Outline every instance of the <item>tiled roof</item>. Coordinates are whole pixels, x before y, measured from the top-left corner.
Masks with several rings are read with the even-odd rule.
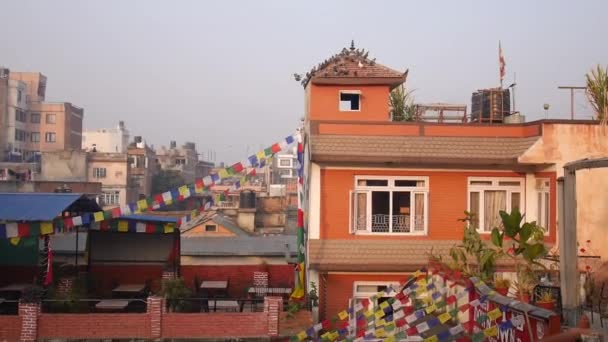
[[[301,81],[302,84],[305,88],[311,80],[314,83],[322,80],[358,78],[363,78],[386,79],[387,84],[399,84],[404,83],[408,72],[401,72],[376,63],[375,59],[368,59],[369,51],[355,49],[353,41],[349,49],[343,48],[341,52],[320,63],[309,71]],[[296,75],[296,80],[300,80],[300,76]]]
[[[366,136],[328,135],[313,135],[311,139],[312,159],[316,161],[326,161],[349,162],[354,161],[377,162],[423,162],[462,163],[471,164],[475,163],[514,164],[521,155],[539,139],[539,137],[513,138],[509,137],[458,137],[402,136]]]
[[[339,239],[325,240],[314,239],[309,241],[309,252],[308,256],[311,268],[321,271],[364,271],[387,272],[409,272],[417,270],[428,265],[430,252],[437,256],[443,256],[444,260],[448,260],[450,248],[461,243],[461,241],[455,240],[411,240],[407,241],[401,240],[343,240]],[[512,266],[510,259],[502,259],[497,261],[497,266]]]
[[[414,271],[428,264],[429,253],[433,247],[433,253],[447,255],[451,247],[460,242],[455,240],[438,240],[431,243],[422,240],[410,241],[386,240],[309,240],[309,261],[312,268],[323,271]]]

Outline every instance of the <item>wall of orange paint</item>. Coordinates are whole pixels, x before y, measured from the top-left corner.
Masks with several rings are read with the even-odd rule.
[[[360,170],[322,169],[321,172],[320,239],[386,239],[387,236],[352,235],[349,231],[349,191],[353,189],[355,175],[417,176],[429,176],[429,211],[428,236],[390,236],[389,239],[410,239],[461,240],[463,232],[463,223],[457,220],[464,217],[463,211],[467,210],[467,177],[525,177],[525,174],[508,171],[469,171],[426,171],[376,170]],[[555,242],[555,222],[551,222],[549,242]],[[552,203],[551,211],[555,213],[555,190],[553,185],[551,189]],[[552,178],[552,185],[555,181],[555,174],[539,174],[539,176]]]
[[[370,281],[393,282],[403,284],[410,276],[405,274],[400,275],[392,274],[385,275],[381,274],[326,274],[324,284],[332,284],[325,288],[321,288],[320,307],[320,319],[330,319],[336,316],[338,312],[348,309],[350,300],[354,293],[354,281]]]
[[[358,121],[389,121],[389,107],[388,103],[389,93],[389,86],[346,86],[320,85],[310,84],[310,96],[306,96],[310,102],[307,107],[309,110],[310,120],[335,120]],[[339,111],[339,94],[340,90],[357,90],[361,91],[361,98],[360,111]]]

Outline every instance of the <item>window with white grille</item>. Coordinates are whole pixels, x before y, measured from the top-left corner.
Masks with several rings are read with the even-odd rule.
[[[101,197],[102,201],[102,204],[106,206],[113,205],[119,205],[119,191],[113,191],[109,192],[106,192],[102,193]]]
[[[514,208],[523,209],[524,178],[499,178],[477,177],[469,177],[468,182],[468,210],[473,216],[473,221],[470,223],[481,233],[490,233],[493,229],[501,226],[500,210],[510,213]]]
[[[429,182],[428,177],[390,177],[368,176],[356,176],[354,189],[350,195],[350,225],[351,233],[360,234],[386,234],[425,235],[428,230],[428,190]]]
[[[93,177],[96,178],[106,178],[106,174],[107,172],[106,168],[93,168]]]
[[[550,179],[536,179],[536,188],[535,186],[537,197],[537,224],[547,230],[550,224]]]

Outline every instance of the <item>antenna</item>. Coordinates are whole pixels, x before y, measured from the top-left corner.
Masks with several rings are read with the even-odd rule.
[[[576,86],[558,86],[558,89],[569,89],[570,91],[571,99],[570,97],[571,111],[571,120],[574,120],[574,90],[582,90],[587,89],[586,87]]]

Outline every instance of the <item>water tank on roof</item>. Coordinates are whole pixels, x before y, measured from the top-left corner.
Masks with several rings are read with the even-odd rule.
[[[255,209],[256,207],[256,193],[250,190],[244,190],[240,192],[239,203],[239,208]]]

